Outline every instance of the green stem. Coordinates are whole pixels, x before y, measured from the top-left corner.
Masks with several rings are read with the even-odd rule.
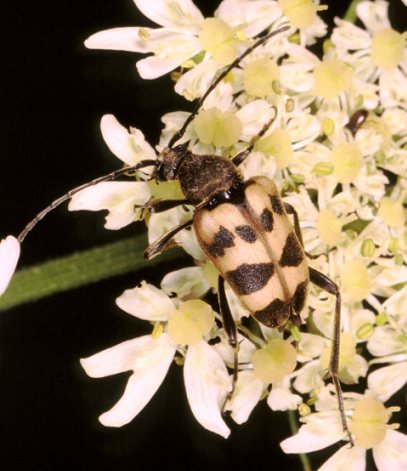
[[[352,0],[345,14],[343,19],[349,22],[354,23],[356,22],[357,18],[356,12],[356,8],[357,4],[361,2],[363,0]]]
[[[134,237],[53,260],[18,271],[14,276],[7,290],[0,299],[0,311],[25,303],[31,302],[56,293],[65,291],[136,270],[148,266],[148,267],[179,258],[182,253],[180,250],[170,250],[151,260],[143,259],[143,252],[148,244],[145,235],[140,235]]]
[[[293,435],[297,433],[298,431],[298,426],[295,414],[296,413],[292,410],[288,410],[288,417],[290,429]],[[304,471],[312,471],[311,465],[307,455],[303,453],[299,453],[299,458],[301,462]]]

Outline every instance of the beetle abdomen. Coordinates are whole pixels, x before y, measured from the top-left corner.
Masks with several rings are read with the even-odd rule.
[[[298,315],[304,305],[308,283],[308,270],[304,253],[287,215],[276,188],[271,180],[261,177],[250,179],[239,191],[245,193],[238,198],[222,202],[210,209],[201,209],[196,212],[194,219],[194,225],[198,239],[205,253],[209,257],[252,315],[264,324],[273,327],[285,325],[291,317]]]

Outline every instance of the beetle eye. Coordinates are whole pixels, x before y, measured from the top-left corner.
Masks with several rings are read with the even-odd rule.
[[[180,144],[176,146],[172,149],[175,153],[181,155],[187,152],[189,147],[190,141],[187,141],[186,143]]]

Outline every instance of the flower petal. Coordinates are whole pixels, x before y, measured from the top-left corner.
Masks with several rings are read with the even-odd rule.
[[[125,127],[121,125],[113,115],[109,114],[103,116],[100,124],[102,135],[109,149],[122,161],[131,166],[137,163],[141,160],[150,159],[154,160],[156,157],[155,151],[145,139],[143,133],[136,128],[132,128],[130,134]]]
[[[282,411],[289,410],[295,410],[302,401],[301,396],[291,393],[289,381],[287,377],[280,382],[272,385],[271,391],[267,399],[267,402],[270,408],[275,411],[278,410]]]
[[[150,321],[164,321],[168,320],[168,315],[175,310],[175,306],[169,297],[162,291],[154,286],[143,281],[140,287],[126,290],[116,300],[116,304],[124,311],[138,318]]]
[[[388,15],[388,2],[383,0],[377,0],[376,2],[364,1],[357,4],[356,9],[357,15],[359,19],[363,22],[366,27],[366,29],[372,32],[382,29],[391,27]]]
[[[407,285],[401,289],[397,291],[393,294],[383,303],[383,307],[387,313],[394,315],[395,314],[404,314],[407,310]]]
[[[377,357],[381,357],[389,355],[395,354],[404,350],[405,346],[404,339],[400,336],[398,331],[394,329],[391,325],[386,325],[381,327],[377,327],[373,333],[373,334],[368,340],[367,344],[367,348],[371,354]]]
[[[271,2],[268,0],[252,0],[248,3],[247,0],[223,0],[215,12],[214,16],[224,21],[229,25],[242,31],[246,36],[251,37],[256,36],[278,19],[281,15],[281,9],[277,2]]]
[[[368,376],[368,386],[374,393],[377,399],[383,402],[387,401],[389,398],[406,384],[407,380],[407,362],[401,362],[392,365],[377,369]]]
[[[134,350],[126,352],[133,357],[133,368],[134,374],[130,377],[123,395],[113,408],[103,414],[99,418],[100,422],[106,426],[119,427],[128,423],[141,411],[150,400],[161,384],[167,373],[175,353],[175,346],[166,334],[162,334],[158,339],[154,339],[150,336],[140,337],[134,341]]]
[[[347,444],[341,448],[324,463],[317,471],[343,471],[344,469],[348,469],[354,471],[365,471],[366,461],[366,450],[363,448],[355,446],[351,448]]]
[[[140,357],[144,354],[153,346],[158,344],[153,342],[150,335],[140,337],[125,341],[119,344],[104,350],[86,358],[80,360],[81,365],[89,376],[93,378],[98,378],[133,370],[137,361],[137,357]]]
[[[231,416],[236,423],[241,424],[247,421],[252,411],[259,401],[263,393],[264,385],[259,379],[255,378],[252,371],[247,370],[245,371],[240,371],[233,396],[231,400],[228,404],[227,409],[231,411]]]
[[[374,460],[379,471],[385,471],[389,470],[394,471],[405,471],[407,468],[407,436],[397,431],[389,429],[387,430],[385,439],[378,445],[373,448],[373,454]]]
[[[327,447],[344,438],[344,433],[342,429],[339,412],[326,411],[316,413],[306,417],[307,423],[300,428],[297,434],[282,441],[280,445],[285,453],[306,453],[319,450]]]
[[[101,31],[94,34],[84,41],[85,46],[90,49],[95,49],[116,50],[134,52],[149,52],[150,50],[146,41],[141,38],[140,32],[141,28],[137,27],[121,27]],[[145,32],[149,30],[148,28],[142,28]]]
[[[13,236],[9,235],[4,239],[0,242],[0,296],[5,292],[15,271],[18,261],[20,254],[20,244],[17,239]]]
[[[184,371],[184,379],[187,396],[192,411],[197,421],[205,428],[226,438],[230,435],[230,431],[222,418],[221,409],[230,388],[230,381],[225,364],[218,353],[206,343],[202,341],[199,343],[189,347],[185,360]]]
[[[331,40],[338,48],[341,48],[351,50],[355,49],[355,50],[368,48],[371,44],[371,38],[368,32],[364,29],[360,28],[348,21],[337,18],[336,17],[335,22],[338,26],[333,29]]]
[[[203,95],[209,87],[218,69],[218,65],[213,61],[204,61],[194,67],[182,75],[176,83],[175,90],[179,95],[184,95],[186,99],[191,100],[195,99]]]
[[[191,32],[198,32],[201,24],[204,19],[199,9],[195,6],[191,0],[175,0],[171,1],[165,0],[133,0],[139,10],[147,17],[159,25],[171,28],[178,27]]]
[[[181,59],[178,57],[169,57],[163,58],[155,56],[150,56],[137,62],[136,66],[139,74],[144,79],[154,79],[162,76],[173,70],[179,66],[186,60],[192,56],[188,55],[187,57]]]
[[[177,296],[177,297],[183,299],[200,298],[209,290],[210,286],[204,275],[202,267],[195,266],[193,267],[188,267],[171,272],[165,275],[161,282],[161,288],[169,295],[174,292]]]
[[[77,193],[72,197],[68,207],[69,211],[84,210],[97,211],[105,209],[109,210],[109,214],[106,218],[105,228],[113,230],[119,229],[135,221],[138,215],[135,211],[135,206],[141,206],[147,202],[151,194],[148,184],[144,182],[103,182],[87,188]]]

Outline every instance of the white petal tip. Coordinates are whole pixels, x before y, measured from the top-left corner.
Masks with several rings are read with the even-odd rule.
[[[129,422],[129,420],[125,421],[121,421],[117,420],[117,417],[113,417],[109,412],[103,413],[105,414],[100,415],[98,419],[101,424],[106,427],[113,427],[118,428],[125,425]]]
[[[10,235],[8,236],[0,242],[0,296],[5,292],[15,271],[18,261],[20,254],[20,244],[15,237]]]

